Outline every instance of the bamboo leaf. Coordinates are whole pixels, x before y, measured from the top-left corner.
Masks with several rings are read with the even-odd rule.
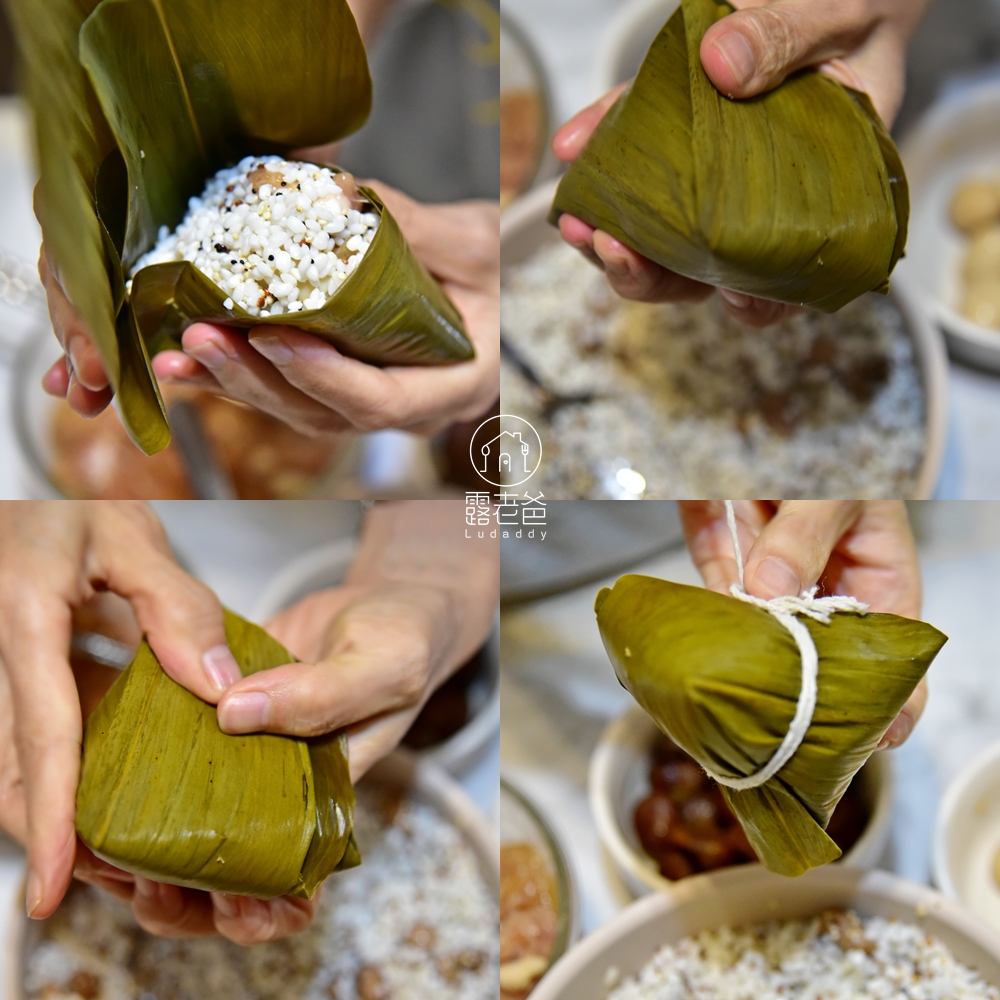
[[[791,635],[766,611],[730,597],[645,576],[628,575],[598,595],[595,609],[604,644],[619,679],[666,734],[710,771],[737,777],[756,773],[768,762],[788,731],[801,689],[801,657]],[[828,625],[803,618],[819,654],[818,698],[812,722],[799,749],[775,777],[755,790],[722,790],[764,864],[773,871],[792,876],[840,856],[840,851],[824,830],[836,805],[918,683],[947,638],[926,623],[885,614],[836,614]]]
[[[747,100],[731,101],[716,90],[702,68],[698,50],[707,28],[733,8],[707,0],[684,0],[651,47],[634,81],[609,111],[560,183],[549,221],[567,212],[605,231],[661,265],[698,280],[766,298],[812,306],[831,313],[867,290],[888,290],[888,279],[905,245],[908,211],[907,184],[897,150],[867,98],[814,71],[798,72],[772,92]]]
[[[359,862],[352,836],[354,794],[350,784],[345,735],[339,732],[315,741],[263,734],[230,737],[219,730],[215,710],[168,677],[144,641],[131,665],[115,683],[85,725],[81,779],[77,796],[77,830],[84,842],[100,857],[130,872],[178,885],[270,898],[287,893],[311,898],[318,885],[333,871]],[[226,611],[226,637],[244,676],[292,661],[293,657],[263,630]]]

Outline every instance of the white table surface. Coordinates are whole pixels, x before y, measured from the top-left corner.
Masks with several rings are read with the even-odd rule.
[[[582,893],[584,931],[590,931],[614,915],[628,900],[607,869],[587,802],[587,767],[603,728],[634,704],[614,677],[594,621],[593,600],[600,587],[614,582],[610,579],[504,613],[501,634],[501,758],[505,769],[533,797],[567,847]],[[933,821],[942,790],[967,760],[1000,737],[1000,675],[997,670],[1000,641],[988,625],[1000,618],[1000,503],[931,503],[918,511],[925,593],[924,618],[951,637],[929,671],[930,699],[924,717],[908,743],[892,753],[898,784],[891,849],[882,863],[914,881],[928,883]],[[643,563],[636,571],[690,584],[701,583],[685,549]]]
[[[321,545],[351,532],[358,516],[358,505],[347,501],[306,501],[284,502],[250,501],[167,501],[154,504],[183,563],[218,594],[224,604],[249,617],[263,589],[286,564]],[[0,1000],[4,998],[4,964],[11,917],[24,869],[23,853],[0,834]],[[499,736],[476,763],[460,780],[467,793],[488,815],[495,816],[499,777]]]

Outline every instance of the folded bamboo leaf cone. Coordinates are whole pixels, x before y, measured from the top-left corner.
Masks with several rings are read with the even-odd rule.
[[[603,118],[585,148],[562,179],[549,217],[553,224],[565,212],[603,230],[660,265],[699,281],[757,296],[834,312],[867,290],[888,291],[888,278],[904,249],[909,212],[907,184],[899,154],[867,96],[810,69],[793,75],[775,90],[748,100],[731,100],[717,91],[702,68],[698,48],[708,28],[734,8],[709,0],[684,0],[654,41],[634,81]]]
[[[769,612],[732,597],[641,575],[626,575],[597,595],[595,609],[602,638],[619,680],[663,731],[710,772],[734,778],[752,776],[767,764],[789,730],[802,686],[802,658],[789,632]],[[790,760],[765,784],[741,791],[719,786],[764,866],[789,877],[838,858],[842,852],[824,830],[835,807],[948,638],[926,623],[889,614],[836,613],[828,625],[800,616],[816,647],[819,662],[817,705],[804,739]]]
[[[103,859],[127,871],[176,885],[268,898],[289,894],[310,899],[327,875],[361,862],[352,835],[354,802],[344,733],[309,740],[265,734],[229,736],[219,729],[214,709],[168,677],[145,641],[136,656],[87,721],[83,744],[82,774],[77,796],[77,830],[84,843]],[[228,643],[245,676],[295,659],[262,629],[226,611],[226,631]]]

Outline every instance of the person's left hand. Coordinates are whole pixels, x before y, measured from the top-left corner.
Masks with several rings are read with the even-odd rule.
[[[903,501],[733,501],[744,564],[745,591],[764,600],[784,595],[796,596],[818,583],[821,594],[850,595],[870,605],[871,611],[919,618],[921,601],[921,580],[916,548]],[[709,590],[725,594],[739,578],[723,501],[680,501],[679,506],[689,551]],[[926,705],[927,685],[924,678],[884,735],[878,749],[898,746],[908,738]]]
[[[419,260],[440,283],[462,315],[477,356],[469,362],[433,367],[405,366],[377,367],[345,356],[323,339],[291,327],[261,326],[246,332],[204,322],[192,324],[182,335],[183,351],[166,351],[153,358],[153,370],[160,382],[193,386],[216,392],[271,414],[303,433],[314,434],[352,429],[368,431],[393,427],[430,435],[455,422],[470,420],[485,412],[499,394],[499,205],[473,201],[448,205],[422,205],[384,184],[364,181],[383,198]]]

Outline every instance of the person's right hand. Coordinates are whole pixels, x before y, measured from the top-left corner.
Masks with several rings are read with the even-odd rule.
[[[813,65],[851,88],[866,92],[888,128],[901,105],[905,80],[905,48],[930,0],[731,0],[737,11],[715,23],[702,40],[700,52],[703,69],[719,91],[730,98],[746,99],[775,88],[796,70]],[[714,288],[666,269],[574,216],[562,215],[559,225],[563,239],[605,270],[614,289],[622,297],[639,301],[701,301],[711,294]],[[570,163],[579,156],[594,130],[627,85],[623,84],[569,120],[556,134],[552,146],[558,159]],[[799,308],[720,288],[720,297],[726,312],[750,326],[765,326],[791,316]]]
[[[782,595],[796,596],[818,583],[821,594],[850,595],[868,604],[872,611],[916,618],[920,615],[921,581],[916,549],[903,501],[733,501],[744,564],[744,585],[747,593],[768,600]],[[723,501],[680,501],[679,506],[688,547],[708,589],[726,594],[739,577]],[[879,750],[897,746],[907,739],[922,713],[928,694],[924,678],[882,738]]]
[[[294,933],[309,924],[317,902],[284,897],[266,902],[206,893],[135,877],[96,858],[75,836],[75,812],[84,712],[92,708],[115,675],[111,671],[71,669],[69,658],[73,618],[105,590],[128,601],[136,621],[136,636],[144,633],[167,674],[212,705],[242,674],[226,643],[221,606],[213,593],[181,569],[152,510],[146,504],[103,501],[13,502],[0,503],[0,828],[28,849],[26,905],[29,916],[42,919],[56,910],[74,874],[131,901],[136,918],[145,929],[164,936],[223,935],[241,943],[254,943]]]

